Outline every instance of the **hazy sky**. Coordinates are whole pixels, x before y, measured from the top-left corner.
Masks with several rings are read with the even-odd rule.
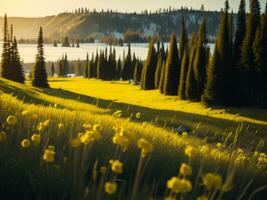
[[[150,10],[150,9],[154,10],[158,8],[162,8],[171,6],[178,7],[185,6],[197,8],[200,8],[201,4],[204,4],[206,10],[214,9],[219,10],[223,7],[224,0],[0,0],[0,15],[4,15],[5,11],[9,16],[41,16],[58,14],[60,12],[68,10],[69,11],[79,7],[87,7],[91,9],[95,8],[99,10],[103,8],[106,9],[116,9],[122,11],[138,11],[146,9]],[[238,7],[240,0],[229,0],[232,8],[236,11]],[[265,4],[266,0],[260,0],[262,7],[265,8]],[[246,1],[249,2],[249,0]]]

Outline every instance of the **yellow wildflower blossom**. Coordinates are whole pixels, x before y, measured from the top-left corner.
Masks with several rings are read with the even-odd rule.
[[[45,149],[43,156],[43,160],[47,162],[54,162],[55,158],[55,154],[56,154],[54,149],[52,148],[51,147],[53,146],[50,146],[50,148],[48,147],[49,148]]]
[[[138,140],[138,144],[137,145],[139,149],[140,147],[141,151],[141,155],[143,158],[149,153],[153,151],[153,145],[149,142],[146,140],[142,138]]]
[[[23,139],[21,143],[21,147],[26,148],[30,147],[31,143],[29,139]]]
[[[135,116],[137,119],[140,119],[142,115],[141,114],[140,112],[137,112]]]
[[[13,126],[17,124],[17,118],[13,115],[9,115],[11,116],[8,116],[7,120],[6,120],[8,125]]]
[[[28,110],[24,110],[24,112],[23,110],[21,114],[24,116],[28,115],[29,113],[29,111]]]
[[[193,147],[189,145],[187,145],[185,149],[185,155],[189,156],[187,157],[192,157],[193,151]]]
[[[203,178],[203,183],[208,190],[210,190],[214,188],[214,189],[219,190],[222,188],[222,180],[221,176],[213,173],[207,173]]]
[[[172,177],[171,179],[167,181],[167,185],[168,189],[170,189],[172,192],[177,193],[187,193],[191,191],[192,189],[192,185],[190,181],[185,179],[181,179],[177,177]]]
[[[105,192],[109,194],[114,194],[117,190],[117,184],[113,182],[106,182],[105,185]]]
[[[182,165],[180,167],[180,174],[184,176],[188,176],[192,174],[192,170],[190,166],[184,163],[182,163]]]
[[[31,140],[35,143],[33,144],[37,144],[36,145],[40,143],[41,139],[41,135],[39,134],[34,134],[31,136]]]
[[[123,172],[123,163],[122,163],[118,160],[110,160],[109,163],[111,164],[111,168],[114,173],[118,173],[118,174]]]
[[[58,126],[59,129],[63,129],[64,128],[64,124],[63,123],[59,123]]]

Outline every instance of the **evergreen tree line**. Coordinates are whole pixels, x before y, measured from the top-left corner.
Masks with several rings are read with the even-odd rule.
[[[207,30],[205,16],[202,20],[197,33],[193,33],[189,40],[184,19],[182,17],[180,31],[179,48],[178,48],[176,36],[172,34],[168,51],[164,54],[164,48],[160,50],[156,51],[152,40],[149,46],[148,55],[142,71],[141,88],[147,90],[158,88],[163,95],[178,95],[180,99],[194,101],[202,101],[208,104],[233,106],[242,105],[256,105],[267,106],[267,86],[266,81],[267,73],[267,16],[266,11],[261,15],[259,0],[250,0],[250,11],[247,15],[246,10],[245,0],[241,0],[236,23],[236,28],[234,31],[233,13],[229,13],[229,5],[228,0],[226,0],[224,10],[222,10],[218,33],[213,54],[210,57],[210,49],[207,43]]]
[[[15,36],[13,36],[13,26],[11,25],[10,32],[6,13],[4,18],[3,39],[3,49],[1,57],[1,76],[4,78],[21,83],[25,82],[24,70],[21,62],[20,55],[18,50],[17,41]],[[32,85],[39,87],[49,87],[47,79],[46,69],[45,65],[44,48],[43,31],[41,26],[39,33],[37,41],[38,41],[37,47],[37,51],[35,64],[33,70],[33,76]]]
[[[4,78],[21,83],[24,83],[25,81],[23,68],[18,50],[16,37],[14,36],[13,35],[13,28],[12,24],[9,31],[9,28],[7,19],[7,15],[5,15],[4,19],[4,23],[3,34],[4,32],[3,39],[3,49],[1,59],[1,76]]]

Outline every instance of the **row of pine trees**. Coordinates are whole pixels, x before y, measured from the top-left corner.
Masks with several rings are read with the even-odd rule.
[[[18,50],[16,38],[13,34],[13,26],[11,25],[10,31],[8,24],[7,15],[5,15],[4,20],[4,24],[3,33],[4,31],[3,40],[3,49],[1,57],[1,75],[2,77],[16,82],[23,83],[25,82],[25,77],[23,68]],[[33,76],[32,85],[38,87],[49,87],[46,70],[46,66],[44,54],[44,50],[43,31],[41,26],[38,37],[37,52],[35,59],[35,64],[33,70]]]
[[[211,57],[210,54],[210,49],[207,43],[206,24],[206,20],[204,17],[197,33],[192,34],[190,40],[188,37],[184,19],[181,22],[179,49],[178,48],[176,36],[173,34],[170,39],[170,46],[165,58],[163,51],[156,52],[153,41],[150,44],[147,58],[142,71],[141,88],[147,90],[158,88],[163,95],[177,95],[183,100],[198,101],[202,101],[208,104],[233,106],[242,105],[257,105],[266,106],[267,104],[267,39],[267,11],[261,15],[260,4],[258,0],[250,0],[250,11],[247,15],[245,0],[241,0],[237,18],[236,30],[234,32],[233,15],[229,13],[229,4],[227,0],[225,2],[225,8],[221,13],[221,18],[215,48]]]

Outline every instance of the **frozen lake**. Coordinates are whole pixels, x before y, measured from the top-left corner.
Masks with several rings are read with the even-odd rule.
[[[69,61],[70,60],[77,60],[79,59],[84,60],[88,51],[90,58],[91,58],[92,53],[96,54],[95,53],[97,49],[100,50],[104,50],[107,46],[109,52],[109,47],[107,44],[99,43],[82,43],[84,44],[80,44],[80,48],[72,47],[61,47],[60,44],[56,48],[55,46],[54,48],[52,44],[46,44],[45,47],[45,55],[46,61],[57,61],[61,58],[63,54],[67,53]],[[22,59],[24,63],[31,63],[35,61],[35,55],[37,51],[37,45],[35,44],[19,44],[18,47],[21,58]],[[131,47],[132,53],[135,52],[136,56],[142,59],[143,60],[145,60],[147,55],[148,49],[148,43],[138,43],[134,44],[131,44]],[[127,50],[128,48],[126,43],[123,47],[119,46],[115,46],[117,59],[123,56],[123,52],[124,50],[126,55],[127,54]],[[210,44],[211,50],[211,52],[213,52],[214,44]],[[0,43],[0,55],[2,51],[2,43]],[[165,43],[164,45],[166,49],[169,43]]]

